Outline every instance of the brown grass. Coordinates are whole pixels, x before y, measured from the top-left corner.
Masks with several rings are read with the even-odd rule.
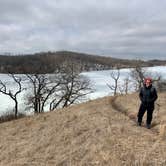
[[[14,120],[22,118],[26,116],[25,114],[19,113],[18,112],[17,119],[15,116],[13,112],[8,112],[4,113],[4,114],[0,116],[0,123],[2,123]]]
[[[143,127],[137,127],[134,119],[138,110],[139,102],[136,94],[125,96],[118,96],[114,101],[112,97],[106,97],[53,112],[43,114],[32,117],[23,118],[18,120],[0,124],[0,148],[1,152],[0,159],[0,165],[15,166],[19,165],[34,166],[56,165],[61,166],[85,166],[94,165],[107,166],[131,165],[135,166],[144,165],[166,165],[166,151],[165,153],[166,146],[165,131],[166,113],[164,112],[165,108],[165,102],[164,98],[166,94],[160,94],[158,102],[160,105],[159,111],[155,112],[153,121],[154,127],[150,130]],[[124,109],[126,113],[121,113],[121,111],[117,111],[115,107],[118,104],[121,109]]]

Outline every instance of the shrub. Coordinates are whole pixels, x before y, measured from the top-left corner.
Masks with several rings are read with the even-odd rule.
[[[15,114],[12,112],[7,112],[3,114],[0,116],[0,123],[1,123],[14,120],[17,119],[19,119],[25,117],[26,115],[22,113],[18,113],[17,118],[15,118]]]

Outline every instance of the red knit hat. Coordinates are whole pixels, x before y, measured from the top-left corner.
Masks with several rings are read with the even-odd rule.
[[[152,83],[152,78],[148,77],[144,79],[144,83],[148,82],[147,81],[151,83]]]

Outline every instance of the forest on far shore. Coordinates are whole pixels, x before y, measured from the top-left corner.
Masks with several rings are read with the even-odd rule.
[[[16,73],[53,73],[56,71],[57,67],[59,67],[69,61],[75,63],[79,65],[80,72],[84,71],[101,70],[112,69],[118,66],[120,68],[127,68],[134,67],[140,63],[142,67],[155,66],[166,65],[166,59],[165,61],[159,60],[152,60],[148,61],[136,60],[121,59],[109,57],[102,56],[92,55],[81,53],[66,51],[61,51],[57,52],[42,52],[33,54],[19,55],[0,55],[0,73],[11,73],[9,72]]]

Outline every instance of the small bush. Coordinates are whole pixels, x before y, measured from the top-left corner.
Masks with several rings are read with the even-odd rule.
[[[15,118],[15,116],[13,112],[8,112],[4,113],[4,114],[0,116],[0,123],[1,123],[13,120],[25,117],[26,115],[22,113],[18,113],[17,118]]]
[[[166,80],[164,80],[159,82],[158,82],[156,86],[158,91],[161,92],[166,92]]]

